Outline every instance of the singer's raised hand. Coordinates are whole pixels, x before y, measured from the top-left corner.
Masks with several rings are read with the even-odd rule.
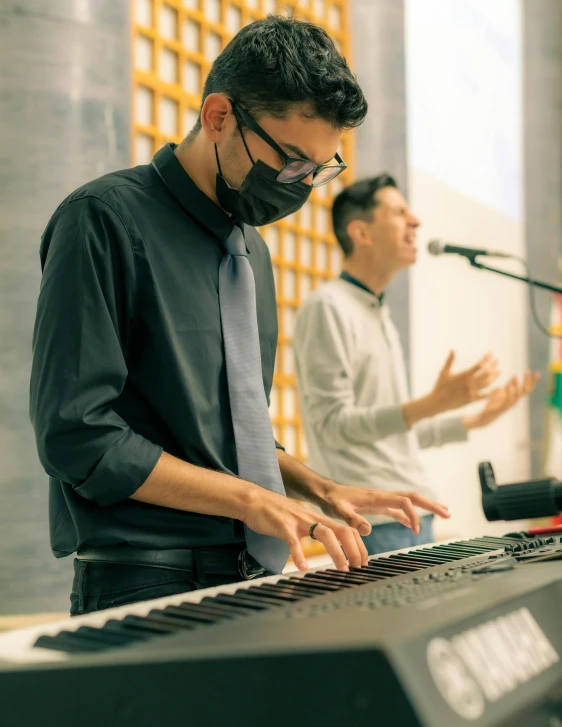
[[[478,400],[488,398],[492,392],[488,389],[497,378],[499,374],[497,359],[492,354],[488,353],[472,366],[455,374],[452,369],[455,357],[455,352],[451,351],[439,375],[433,390],[426,396],[402,405],[403,415],[406,425],[411,426],[422,419],[435,416],[441,413],[459,408]]]
[[[497,359],[489,352],[472,366],[457,373],[453,373],[452,369],[455,357],[455,352],[451,351],[439,375],[433,390],[429,395],[433,410],[435,414],[459,408],[475,401],[487,398],[491,393],[488,389],[499,376],[499,372]]]
[[[494,388],[487,398],[486,404],[481,411],[473,415],[465,416],[463,420],[464,425],[467,430],[485,426],[491,423],[503,414],[514,407],[522,397],[529,395],[533,392],[540,377],[540,373],[527,370],[520,382],[517,376],[512,377],[505,386]]]

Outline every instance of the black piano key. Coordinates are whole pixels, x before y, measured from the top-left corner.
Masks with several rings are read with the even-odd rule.
[[[379,581],[384,579],[384,576],[378,575],[369,571],[369,570],[364,567],[353,567],[349,569],[353,572],[361,573],[368,582],[374,582]]]
[[[400,571],[392,571],[387,568],[381,568],[369,567],[369,570],[372,574],[380,576],[383,579],[393,578],[404,574]]]
[[[416,569],[421,569],[429,567],[429,565],[427,561],[423,559],[417,559],[410,555],[406,554],[396,554],[394,555],[390,555],[388,559],[394,562],[401,563],[408,565],[410,564],[416,567]]]
[[[446,545],[466,547],[470,547],[478,550],[482,553],[486,552],[490,550],[495,550],[500,549],[497,544],[484,541],[476,541],[472,539],[468,539],[454,542]]]
[[[294,593],[290,593],[279,588],[276,592],[272,589],[265,589],[261,586],[254,586],[247,589],[253,596],[262,597],[273,598],[280,601],[283,604],[287,605],[302,600],[302,598]]]
[[[273,594],[280,593],[284,594],[288,597],[297,600],[306,599],[304,598],[313,597],[309,590],[300,589],[294,586],[282,586],[277,583],[265,584],[251,588],[259,588],[265,591]]]
[[[439,565],[450,562],[442,555],[432,554],[420,551],[411,551],[412,556],[416,558],[416,560],[422,560],[433,565]]]
[[[242,588],[235,591],[234,595],[242,597],[244,599],[256,600],[256,597],[260,601],[272,607],[278,607],[283,605],[279,599],[275,599],[265,594],[258,596],[253,593],[249,593],[249,588]]]
[[[80,626],[74,633],[78,636],[88,638],[95,642],[106,644],[109,648],[111,645],[116,646],[123,646],[132,643],[136,640],[134,635],[125,633],[119,634],[110,630],[106,630],[102,627],[100,628],[88,626]]]
[[[447,546],[435,546],[432,548],[428,548],[427,551],[447,559],[448,560],[459,560],[467,557],[467,555],[460,552],[452,548],[448,548]]]
[[[224,616],[208,611],[203,608],[199,608],[193,604],[183,604],[179,606],[170,605],[161,610],[165,613],[177,616],[188,617],[195,622],[203,625],[215,623],[224,619]]]
[[[83,639],[76,638],[71,631],[62,631],[55,635],[42,635],[35,642],[34,647],[38,647],[70,653],[91,652],[95,652],[107,649],[107,645],[103,643],[97,643]]]
[[[446,565],[451,562],[446,558],[439,558],[434,555],[428,555],[423,553],[417,557],[416,556],[416,560],[420,560],[424,563],[427,563],[428,567],[440,565]]]
[[[192,630],[201,625],[201,622],[193,619],[186,615],[174,615],[158,609],[153,609],[145,616],[146,622],[166,625],[177,629]]]
[[[325,583],[332,586],[337,590],[344,588],[349,588],[353,586],[353,584],[345,581],[344,579],[333,574],[328,574],[324,571],[319,571],[314,573],[308,573],[304,575],[303,579],[308,582]]]
[[[346,582],[352,583],[356,585],[362,585],[369,581],[367,573],[360,573],[355,569],[350,568],[350,572],[341,574],[345,577],[342,579]],[[334,569],[328,569],[324,572],[329,573],[334,573],[339,575],[341,572]]]
[[[340,587],[333,582],[329,582],[326,580],[313,578],[311,573],[308,578],[298,577],[291,578],[290,582],[297,583],[298,587],[310,589],[319,593],[327,593],[339,591]]]
[[[318,583],[308,581],[304,581],[300,576],[299,578],[294,578],[278,581],[278,583],[285,584],[289,584],[291,588],[295,589],[299,592],[303,592],[310,595],[310,597],[319,596],[339,590],[339,588],[333,586],[332,584]]]
[[[415,566],[415,569],[422,570],[433,565],[439,564],[439,562],[434,562],[434,560],[430,558],[424,557],[416,557],[405,554],[403,555],[395,555],[389,556],[389,562],[403,563],[403,564]]]
[[[430,556],[441,558],[443,563],[451,562],[455,560],[462,560],[465,556],[460,555],[452,553],[447,553],[444,551],[438,550],[434,548],[428,548],[426,549],[421,549],[415,552],[421,554],[427,553]]]
[[[157,623],[156,622],[147,620],[145,616],[128,615],[121,621],[125,625],[129,625],[138,629],[157,635],[165,635],[173,633],[177,630],[171,626]]]
[[[479,555],[476,553],[465,552],[457,551],[439,551],[443,556],[446,560],[445,563],[451,563],[455,561],[465,560],[471,557],[476,557]]]
[[[459,554],[463,557],[469,557],[473,556],[482,555],[481,550],[468,545],[466,546],[462,546],[455,544],[446,544],[448,545],[437,546],[433,549],[439,552]]]
[[[392,560],[387,555],[383,558],[371,558],[368,565],[365,567],[370,568],[377,568],[380,564],[384,569],[385,565],[391,565],[395,568],[400,568],[406,573],[412,568],[413,564],[408,563],[404,563],[397,561]]]
[[[117,633],[124,633],[128,634],[133,638],[140,641],[146,640],[154,637],[156,634],[129,624],[126,624],[119,620],[115,619],[111,619],[105,623],[102,628],[105,631],[109,631]]]
[[[214,597],[216,602],[257,611],[270,609],[269,605],[259,601],[259,599],[253,599],[236,594],[231,595],[225,594],[221,594]]]
[[[375,561],[369,561],[369,565],[365,567],[369,569],[373,572],[386,573],[390,575],[401,575],[410,572],[411,569],[400,564],[389,561],[384,562],[380,560]]]
[[[497,541],[491,541],[484,539],[471,539],[466,541],[459,541],[463,543],[471,544],[481,549],[482,553],[491,551],[496,550],[503,550],[508,543]]]
[[[412,562],[408,562],[396,559],[392,559],[389,557],[385,557],[379,559],[375,561],[370,561],[369,565],[373,565],[376,566],[380,564],[384,567],[388,566],[394,569],[401,569],[405,573],[414,571],[418,570],[418,566]]]
[[[224,618],[236,618],[240,616],[245,616],[248,614],[248,610],[243,608],[237,608],[215,602],[215,597],[206,596],[197,604],[196,604],[210,613],[222,616]],[[184,608],[184,606],[190,609],[193,604],[189,602],[185,602],[178,605],[178,608]]]
[[[111,635],[103,636],[100,629],[89,627],[81,627],[75,631],[64,631],[57,634],[56,639],[62,638],[69,644],[73,643],[80,647],[84,651],[91,651],[89,645],[93,646],[95,651],[108,649],[120,645],[111,641]]]

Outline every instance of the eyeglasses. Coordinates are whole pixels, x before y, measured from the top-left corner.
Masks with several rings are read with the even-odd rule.
[[[312,175],[312,187],[319,187],[329,182],[348,167],[336,152],[334,159],[339,163],[335,165],[318,165],[311,160],[289,156],[238,104],[233,104],[233,109],[240,117],[246,126],[263,140],[280,155],[284,163],[277,176],[277,181],[284,184],[296,183]]]

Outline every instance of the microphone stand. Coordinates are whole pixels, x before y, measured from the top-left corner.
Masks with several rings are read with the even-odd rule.
[[[550,291],[558,294],[562,294],[562,287],[535,280],[528,277],[520,276],[501,269],[491,267],[476,261],[476,256],[466,256],[470,263],[470,265],[476,268],[492,272],[517,280],[530,284],[536,287]]]

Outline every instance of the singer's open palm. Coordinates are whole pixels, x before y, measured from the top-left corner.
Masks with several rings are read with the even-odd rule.
[[[491,423],[503,414],[515,406],[521,398],[533,392],[540,377],[540,373],[533,373],[528,369],[520,382],[516,376],[511,378],[505,386],[495,388],[489,395],[487,399],[486,404],[482,411],[466,418],[465,427],[470,428],[482,427]]]
[[[457,373],[452,373],[452,368],[455,357],[455,352],[451,351],[439,376],[431,395],[436,405],[436,413],[452,410],[489,396],[488,388],[497,378],[499,374],[497,360],[492,354],[487,354],[473,366]]]

